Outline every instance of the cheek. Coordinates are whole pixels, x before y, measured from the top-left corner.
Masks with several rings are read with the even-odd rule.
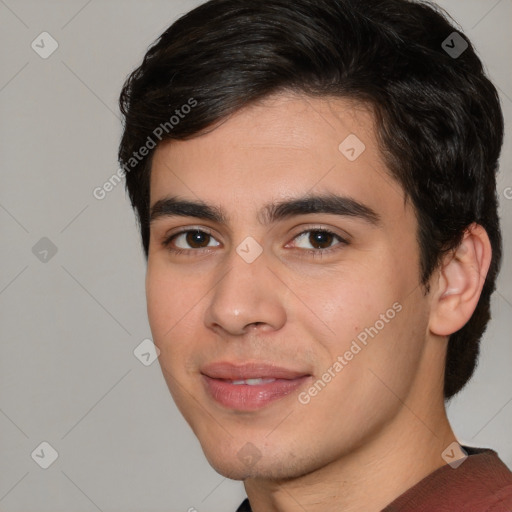
[[[372,357],[382,361],[396,358],[395,352],[405,343],[410,343],[410,337],[404,335],[418,327],[413,318],[421,318],[422,310],[413,305],[416,294],[411,294],[411,283],[416,283],[405,268],[400,273],[393,261],[383,258],[380,262],[372,262],[358,267],[352,266],[350,271],[339,270],[329,275],[317,276],[313,280],[310,275],[303,278],[301,299],[309,311],[306,316],[300,315],[297,320],[323,347],[329,358],[334,360],[351,348],[355,340],[363,349],[354,359],[365,361]],[[370,350],[366,349],[371,345],[375,346]],[[358,351],[357,346],[353,350]]]
[[[149,262],[146,278],[146,295],[148,318],[152,332],[157,341],[162,342],[164,337],[168,338],[180,323],[193,314],[193,307],[197,302],[200,296],[200,291],[191,278],[172,272],[163,265]]]
[[[149,264],[146,279],[146,295],[148,318],[153,335],[157,344],[166,329],[170,328],[170,320],[174,315],[173,305],[177,304],[177,301],[173,301],[170,292],[171,289],[169,280],[164,278],[163,274],[155,270],[153,265]]]
[[[189,345],[184,337],[185,332],[191,332],[191,306],[187,306],[189,301],[181,291],[188,289],[186,283],[164,268],[159,267],[155,264],[149,264],[146,279],[146,294],[148,318],[153,337],[153,341],[160,351],[159,362],[165,379],[171,393],[179,408],[183,409],[182,398],[183,381],[185,382],[187,370],[185,362],[188,356],[187,349]]]
[[[189,272],[171,272],[168,267],[157,263],[149,264],[146,279],[146,295],[148,319],[153,337],[153,341],[160,351],[159,361],[170,385],[173,379],[183,380],[194,365],[192,361],[196,344],[190,341],[201,339],[200,329],[205,326],[201,314],[200,302],[205,300],[205,289],[200,287],[200,281],[205,281],[200,276],[192,277]]]
[[[380,292],[374,278],[370,273],[370,269],[360,272],[353,270],[349,272],[342,269],[335,272],[316,276],[304,275],[302,286],[298,286],[301,300],[309,311],[306,317],[301,316],[301,318],[309,318],[316,325],[316,329],[322,329],[328,338],[339,342],[352,336],[357,333],[358,329],[365,327],[368,322],[375,321],[374,317],[380,313],[384,303],[388,308],[393,302],[388,305],[390,294]]]

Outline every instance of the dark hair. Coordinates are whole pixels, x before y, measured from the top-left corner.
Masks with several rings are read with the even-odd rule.
[[[496,175],[503,137],[503,117],[497,92],[486,76],[471,43],[454,28],[440,8],[425,2],[402,0],[210,0],[179,19],[150,47],[141,64],[126,80],[119,101],[125,120],[118,158],[125,171],[129,196],[137,213],[146,257],[149,245],[149,191],[152,150],[142,159],[138,153],[143,147],[150,148],[165,139],[187,139],[201,134],[243,107],[272,94],[286,90],[319,97],[330,96],[355,99],[371,107],[375,115],[380,146],[391,175],[399,183],[414,206],[419,226],[417,235],[421,256],[421,282],[425,293],[429,292],[428,281],[444,255],[459,246],[466,229],[475,221],[486,229],[492,246],[492,261],[477,307],[465,326],[450,336],[445,373],[444,396],[448,399],[460,390],[472,376],[478,357],[480,339],[490,318],[490,302],[501,260],[501,235],[497,210]]]

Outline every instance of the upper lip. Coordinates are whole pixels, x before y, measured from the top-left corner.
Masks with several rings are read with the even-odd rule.
[[[237,380],[242,380],[258,378],[269,379],[286,379],[290,380],[311,375],[307,372],[280,367],[270,363],[260,362],[234,363],[230,362],[215,362],[205,365],[201,370],[202,374],[214,379]]]

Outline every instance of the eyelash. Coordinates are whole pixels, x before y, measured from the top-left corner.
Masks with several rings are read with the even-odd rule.
[[[186,234],[190,232],[198,232],[214,238],[211,232],[209,232],[203,229],[187,229],[174,234],[164,240],[162,244],[171,252],[176,255],[188,254],[189,252],[196,253],[204,249],[208,249],[210,248],[194,249],[176,249],[171,247],[171,242],[176,238],[183,234]],[[307,233],[316,233],[318,232],[332,235],[341,242],[337,245],[344,246],[350,245],[348,241],[337,234],[324,228],[311,228],[297,234],[293,239],[294,240]],[[298,250],[304,258],[304,254],[313,256],[313,258],[320,258],[324,255],[340,250],[339,246],[336,245],[332,247],[324,249],[304,249]]]

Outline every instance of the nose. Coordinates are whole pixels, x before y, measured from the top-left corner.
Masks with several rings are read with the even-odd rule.
[[[278,279],[270,269],[264,252],[252,263],[245,262],[234,250],[223,269],[223,276],[215,287],[205,314],[205,325],[219,334],[238,336],[246,334],[252,329],[256,328],[261,332],[268,332],[281,329],[286,321],[286,288],[282,281]]]

